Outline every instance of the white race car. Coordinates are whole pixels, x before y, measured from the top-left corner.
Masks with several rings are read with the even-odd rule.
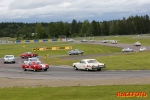
[[[91,43],[95,42],[95,40],[90,40]]]
[[[4,58],[4,63],[15,63],[15,59],[14,55],[5,55]]]
[[[80,69],[89,71],[90,70],[96,70],[100,71],[102,67],[103,68],[107,67],[106,66],[104,63],[100,63],[95,59],[83,59],[79,62],[73,63],[73,66],[75,70],[76,70]]]
[[[146,47],[142,47],[138,50],[141,51],[146,51],[148,49]]]
[[[88,42],[88,40],[84,39],[82,40],[80,41],[82,42]]]
[[[75,40],[71,39],[66,40],[69,42],[73,42]]]
[[[117,41],[116,40],[112,40],[111,43],[112,44],[117,44]]]
[[[133,52],[133,49],[132,49],[128,47],[129,48],[126,48],[122,49],[123,54],[125,52]]]
[[[108,40],[103,40],[102,43],[108,43]]]
[[[24,60],[24,64],[28,64],[32,61],[40,61],[39,58],[35,57],[31,57],[33,58],[28,58],[25,62]]]
[[[140,42],[136,42],[135,41],[134,46],[141,46],[141,43]]]

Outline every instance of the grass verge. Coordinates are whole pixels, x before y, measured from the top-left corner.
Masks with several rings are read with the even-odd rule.
[[[46,87],[28,88],[20,88],[16,87],[10,88],[1,88],[0,91],[0,96],[1,100],[150,100],[149,94],[150,92],[150,85],[112,85],[108,86],[91,86],[89,87],[85,86],[67,87]],[[117,93],[119,92],[145,92],[147,93],[147,97],[117,97]]]
[[[107,67],[104,69],[109,70],[150,70],[150,65],[149,67],[150,61],[147,59],[150,59],[150,51],[146,52],[140,52],[136,53],[138,52],[132,53],[120,54],[105,56],[94,57],[100,62],[103,63],[105,63]],[[79,56],[78,60],[70,59],[64,59],[60,57],[54,58],[40,59],[43,61],[50,64],[51,65],[67,65],[72,66],[72,63],[77,62],[78,62],[82,59],[80,55],[79,54],[80,58]]]

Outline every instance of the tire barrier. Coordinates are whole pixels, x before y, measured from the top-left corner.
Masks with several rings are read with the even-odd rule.
[[[35,51],[39,51],[52,50],[68,50],[72,49],[72,46],[63,46],[61,47],[52,47],[40,48],[34,48],[31,50]]]

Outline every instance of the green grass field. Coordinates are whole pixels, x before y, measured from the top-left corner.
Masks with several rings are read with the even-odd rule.
[[[17,57],[19,57],[20,54],[25,52],[29,51],[33,52],[33,48],[49,47],[60,46],[72,46],[73,49],[78,49],[82,50],[88,54],[96,54],[107,53],[111,53],[120,52],[121,50],[121,48],[114,47],[104,46],[99,45],[85,44],[73,44],[66,42],[47,42],[45,43],[32,43],[16,44],[1,44],[0,47],[0,56],[1,58],[4,57],[5,54],[12,54],[16,56]],[[38,53],[40,55],[38,56],[43,56],[47,54],[52,55],[68,55],[68,51],[71,51],[69,50],[47,50],[45,51],[34,51],[34,53]]]
[[[106,70],[150,70],[150,65],[149,67],[150,61],[147,59],[150,59],[150,51],[147,52],[134,53],[126,54],[119,54],[107,56],[101,56],[94,59],[96,59],[100,62],[105,63],[107,67],[103,69]],[[71,60],[62,59],[58,57],[56,58],[46,58],[40,59],[43,61],[50,64],[51,65],[67,65],[72,66],[72,63],[77,62],[81,61],[79,60],[81,59],[77,60],[73,60],[69,59]]]
[[[150,95],[149,97],[150,91],[150,85],[111,85],[109,86],[91,86],[89,87],[85,86],[67,87],[45,87],[27,88],[16,87],[10,88],[1,88],[0,91],[0,100],[150,100]],[[117,97],[117,93],[119,92],[145,92],[147,93],[147,97]]]

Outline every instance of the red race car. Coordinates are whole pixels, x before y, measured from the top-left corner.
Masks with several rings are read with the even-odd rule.
[[[47,71],[47,69],[51,66],[48,64],[46,64],[40,61],[32,61],[27,64],[22,64],[22,69],[23,67],[24,71],[28,70],[39,71],[37,70],[42,70]]]
[[[38,55],[39,54],[35,54],[31,52],[26,52],[20,55],[21,58],[28,58],[37,57]]]

